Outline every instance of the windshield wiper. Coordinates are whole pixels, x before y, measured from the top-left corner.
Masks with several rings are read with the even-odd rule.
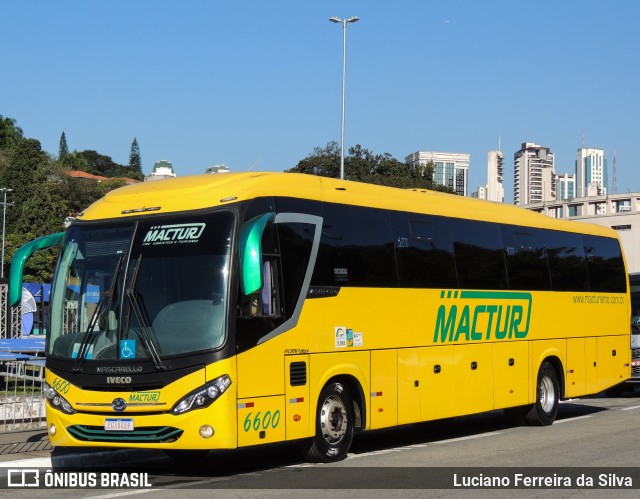
[[[114,270],[111,286],[108,292],[102,292],[100,298],[99,302],[90,320],[86,331],[80,344],[75,364],[73,369],[75,373],[81,370],[85,360],[89,345],[93,339],[99,332],[94,330],[100,316],[103,312],[105,304],[107,304],[106,310],[108,315],[111,308],[119,274],[124,255],[120,255]]]
[[[159,371],[163,371],[167,368],[163,363],[158,353],[154,342],[150,333],[152,329],[147,318],[140,305],[139,293],[135,290],[135,286],[142,257],[141,254],[138,259],[132,275],[129,287],[126,291],[130,306],[134,313],[140,327],[140,336],[145,347],[151,358],[155,368]]]

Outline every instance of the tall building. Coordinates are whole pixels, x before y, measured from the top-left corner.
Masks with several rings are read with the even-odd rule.
[[[468,172],[470,161],[470,155],[466,153],[455,153],[424,151],[417,151],[405,157],[405,162],[413,168],[418,168],[432,162],[434,163],[434,171],[433,180],[435,184],[446,186],[451,188],[457,194],[463,196],[467,196]]]
[[[577,197],[586,197],[594,194],[589,193],[600,193],[598,195],[606,195],[607,183],[607,163],[603,149],[595,148],[583,148],[577,150],[576,169],[576,191]]]
[[[471,197],[482,200],[487,200],[487,187],[485,186],[479,186],[477,190],[471,194]]]
[[[518,205],[538,203],[549,201],[555,201],[556,195],[556,179],[554,159],[554,155],[549,148],[528,142],[522,144],[521,149],[514,154],[514,204]]]
[[[504,203],[503,171],[503,155],[501,150],[488,151],[487,181],[486,192],[486,199],[492,201]]]
[[[567,201],[576,198],[576,183],[574,174],[569,174],[565,173],[563,174],[558,174],[556,182],[556,199],[559,201]]]

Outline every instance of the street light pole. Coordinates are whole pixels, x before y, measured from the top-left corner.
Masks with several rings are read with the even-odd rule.
[[[345,99],[346,77],[346,29],[348,24],[356,22],[360,19],[354,16],[348,19],[341,19],[337,17],[333,17],[329,19],[331,22],[343,24],[343,60],[342,83],[342,101],[341,124],[341,154],[340,175],[340,179],[344,179],[344,133],[345,111]]]
[[[0,273],[0,278],[4,278],[4,266],[5,244],[5,235],[6,213],[6,208],[8,204],[14,204],[12,203],[7,203],[7,193],[13,190],[9,188],[0,188],[3,193],[3,200],[2,204],[3,208],[2,229],[2,248],[1,252]]]

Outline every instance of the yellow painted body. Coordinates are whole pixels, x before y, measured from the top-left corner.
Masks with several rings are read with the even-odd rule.
[[[173,426],[185,432],[176,444],[126,444],[130,447],[179,448],[231,448],[314,436],[318,396],[325,385],[335,377],[351,380],[358,390],[352,395],[362,403],[361,429],[373,429],[529,404],[535,402],[537,373],[544,360],[555,359],[562,370],[563,396],[574,397],[598,392],[630,377],[629,295],[563,292],[508,292],[464,295],[464,290],[419,289],[378,289],[345,287],[334,297],[306,300],[296,327],[234,357],[211,365],[160,390],[159,399],[167,410],[188,392],[224,373],[232,377],[231,388],[207,409],[191,411],[182,416],[129,414],[138,426]],[[111,219],[136,215],[121,211],[159,206],[153,213],[187,211],[265,196],[284,196],[442,215],[617,237],[614,232],[599,226],[554,220],[522,209],[431,192],[414,192],[316,177],[285,174],[228,174],[187,177],[120,188],[85,210],[82,220]],[[59,432],[51,438],[53,445],[89,446],[94,444],[74,440],[65,429],[68,425],[104,425],[105,411],[80,404],[109,403],[117,396],[128,399],[130,393],[96,392],[71,387],[64,395],[80,413],[70,416],[48,407],[48,424],[55,424]],[[489,329],[489,315],[481,307],[518,305],[530,321],[525,335],[522,322],[500,337]],[[445,334],[437,328],[439,306],[470,309],[467,328],[454,325]],[[361,334],[362,346],[337,346],[335,328],[344,327]],[[291,386],[290,365],[296,362],[306,363],[306,383],[302,386]],[[200,437],[197,429],[205,423],[213,425],[216,434],[208,440]],[[48,372],[46,381],[53,386],[54,376]]]
[[[75,439],[66,428],[73,425],[81,425],[97,428],[103,428],[107,418],[133,418],[137,430],[143,427],[172,427],[183,431],[178,442],[189,442],[189,448],[196,449],[215,448],[228,449],[237,447],[237,435],[235,430],[237,417],[237,396],[234,384],[216,402],[207,408],[191,411],[179,416],[171,416],[168,412],[179,399],[192,390],[201,386],[205,379],[210,380],[222,375],[235,372],[235,359],[228,359],[209,366],[176,381],[159,390],[148,392],[101,392],[81,389],[65,382],[64,379],[47,370],[45,381],[70,402],[79,413],[72,415],[67,415],[47,405],[47,426],[55,425],[57,432],[49,437],[53,446],[94,446],[98,444]],[[138,407],[128,406],[126,415],[112,412],[111,404],[115,397],[120,397],[129,402],[133,400],[151,399],[159,405]],[[199,436],[199,429],[204,423],[211,424],[215,431],[214,436],[209,439],[204,439]],[[177,448],[173,443],[135,444],[128,443],[127,447]],[[122,443],[114,442],[99,442],[100,447],[123,447]],[[152,411],[158,413],[149,415]]]

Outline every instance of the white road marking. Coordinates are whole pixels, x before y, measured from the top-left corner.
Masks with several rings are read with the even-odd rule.
[[[590,415],[585,415],[583,416],[582,416],[571,418],[561,420],[557,420],[552,424],[558,424],[575,421],[590,418],[594,416]]]
[[[623,408],[620,410],[629,411],[627,410],[632,410],[640,408],[640,405],[636,405],[638,406],[626,407],[628,408]]]
[[[480,438],[497,435],[501,434],[503,432],[489,432],[485,433],[476,435],[471,435],[463,437],[456,438],[444,440],[433,442],[435,444],[440,444],[456,442],[474,439]]]
[[[32,458],[19,460],[0,462],[0,468],[26,468],[33,467],[48,468],[52,468],[52,462],[50,457],[48,458]]]
[[[394,452],[399,452],[408,449],[408,446],[403,448],[398,448],[378,450],[360,454],[355,454],[351,453],[347,454],[347,459],[359,458],[371,456],[381,455],[388,454]]]
[[[159,485],[152,489],[151,488],[118,492],[97,496],[91,496],[92,499],[109,499],[139,494],[144,494],[160,490],[164,490],[184,488],[212,484],[217,482],[230,480],[236,477],[215,477],[217,478],[197,481],[190,481],[179,484],[173,484],[165,486]]]

